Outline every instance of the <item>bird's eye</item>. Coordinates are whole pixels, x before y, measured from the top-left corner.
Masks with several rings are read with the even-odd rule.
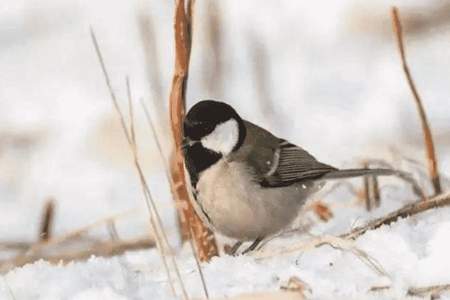
[[[203,138],[203,137],[207,135],[214,130],[214,126],[209,123],[203,122],[185,122],[184,127],[184,135],[192,140],[199,140]]]

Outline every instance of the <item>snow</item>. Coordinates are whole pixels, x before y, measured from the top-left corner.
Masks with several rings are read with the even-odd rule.
[[[60,235],[120,212],[135,210],[132,215],[116,222],[120,238],[131,238],[150,233],[145,205],[127,146],[108,95],[89,35],[89,25],[94,28],[116,91],[125,109],[125,76],[130,75],[134,99],[144,98],[157,122],[165,153],[169,153],[167,118],[167,101],[173,63],[172,19],[173,3],[169,1],[109,1],[44,0],[38,2],[9,0],[0,4],[0,83],[0,241],[35,241],[38,230],[40,214],[45,201],[52,198],[56,203],[54,235]],[[396,47],[389,28],[389,0],[362,4],[353,0],[304,2],[286,1],[230,1],[224,2],[198,1],[188,94],[189,105],[206,98],[221,99],[231,104],[243,117],[272,130],[276,134],[303,146],[322,161],[340,167],[358,167],[365,158],[384,159],[400,169],[412,172],[429,194],[432,188],[427,180],[420,123],[402,72]],[[324,246],[310,250],[261,259],[254,255],[236,257],[222,256],[202,265],[211,298],[234,296],[242,293],[275,291],[292,276],[297,276],[311,287],[313,299],[404,299],[408,288],[450,283],[450,235],[449,208],[433,210],[366,233],[354,245],[380,264],[389,276],[381,276],[353,253]],[[11,270],[0,278],[0,299],[173,299],[157,250],[128,252],[121,257],[103,258],[93,257],[87,261],[55,266],[42,260]],[[450,188],[450,112],[448,82],[450,75],[449,40],[450,28],[438,25],[419,34],[405,32],[405,40],[412,73],[423,98],[433,130],[444,188]],[[381,216],[416,199],[409,186],[397,179],[382,178],[381,183],[382,206],[367,213],[360,199],[344,186],[328,193],[331,183],[313,199],[325,202],[335,215],[329,222],[320,222],[310,211],[302,214],[294,225],[305,229],[269,242],[262,251],[277,251],[321,235],[338,235],[373,218]],[[189,294],[192,298],[204,296],[189,245],[180,246],[173,203],[161,161],[142,113],[137,111],[137,129],[141,159]],[[153,26],[150,49],[154,54],[147,63],[139,29],[139,17],[147,18]],[[220,54],[216,53],[207,21],[211,12],[219,18],[222,38]],[[396,1],[403,15],[427,15],[422,1]],[[89,232],[91,238],[109,238],[106,228],[99,227]],[[359,190],[362,183],[356,179],[348,182]],[[377,292],[368,292],[371,287],[391,286]],[[429,7],[437,6],[440,1],[429,1]],[[0,252],[0,260],[12,254]],[[221,244],[229,241],[219,236]]]

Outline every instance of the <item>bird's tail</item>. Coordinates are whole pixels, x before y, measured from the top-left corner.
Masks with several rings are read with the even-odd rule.
[[[319,179],[339,179],[355,177],[364,176],[387,176],[395,174],[395,170],[388,169],[384,169],[378,168],[380,169],[351,169],[335,170],[327,173]]]

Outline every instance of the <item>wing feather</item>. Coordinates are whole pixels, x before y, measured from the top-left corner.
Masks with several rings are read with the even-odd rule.
[[[307,180],[314,180],[332,171],[338,170],[333,167],[319,162],[305,150],[283,139],[278,138],[266,130],[248,121],[244,121],[247,131],[247,135],[240,150],[231,155],[230,160],[243,161],[250,167],[256,181],[264,187],[277,187],[288,186],[300,181]]]
[[[305,150],[295,145],[284,140],[280,139],[279,142],[279,148],[275,151],[279,154],[273,156],[272,166],[276,166],[276,169],[271,169],[264,177],[261,183],[264,186],[276,187],[287,186],[300,181],[316,179],[328,173],[337,169],[331,166],[322,163],[317,160]]]

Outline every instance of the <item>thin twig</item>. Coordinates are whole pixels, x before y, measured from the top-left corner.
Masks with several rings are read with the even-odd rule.
[[[190,226],[190,232],[191,236],[188,241],[190,245],[196,264],[197,270],[198,268],[200,278],[202,285],[203,290],[206,298],[207,299],[209,300],[209,294],[205,278],[200,262],[200,260],[198,256],[198,251],[195,247],[192,237],[193,231],[192,233],[192,229]]]
[[[122,277],[123,277],[125,281],[129,281],[128,278],[127,274],[131,273],[129,272],[130,268],[125,259],[125,257],[116,257],[116,258],[121,269]],[[120,241],[120,239],[118,233],[117,228],[114,221],[112,221],[108,223],[108,231],[112,242],[113,241]]]
[[[20,266],[22,262],[29,262],[43,258],[44,258],[43,250],[52,247],[54,248],[64,243],[77,238],[86,233],[93,228],[106,224],[110,222],[137,212],[139,210],[135,209],[101,219],[92,223],[60,236],[51,238],[49,240],[36,243],[15,243],[11,245],[7,244],[4,246],[16,246],[21,248],[24,252],[18,255],[12,259],[5,261],[0,264],[0,272],[5,268],[5,264],[12,267],[16,267]],[[26,245],[29,247],[24,248]],[[0,244],[1,249],[2,244]]]
[[[59,245],[70,240],[76,239],[87,232],[93,228],[100,226],[117,219],[125,217],[138,212],[138,209],[132,209],[127,211],[110,216],[96,221],[92,223],[72,231],[60,236],[51,238],[49,240],[38,243],[34,243],[27,251],[23,256],[30,255],[35,255],[39,252],[48,247]]]
[[[6,272],[13,268],[19,267],[42,259],[50,262],[51,263],[59,263],[61,262],[66,263],[74,261],[86,260],[93,256],[108,257],[120,255],[128,251],[133,251],[155,247],[155,241],[152,239],[147,237],[132,240],[106,241],[99,242],[89,247],[84,247],[80,250],[69,251],[59,254],[29,255],[11,260],[0,261],[0,272]]]
[[[423,201],[420,200],[414,203],[409,204],[383,217],[370,221],[366,225],[358,227],[354,229],[350,232],[342,235],[340,237],[348,239],[355,239],[369,230],[373,230],[383,225],[388,225],[400,218],[404,218],[410,216],[415,215],[430,209],[447,206],[450,205],[450,193],[445,193]]]
[[[372,188],[372,194],[375,206],[375,207],[379,207],[381,203],[381,199],[380,194],[379,185],[377,176],[370,176]]]
[[[368,266],[375,271],[378,275],[383,276],[390,277],[378,261],[373,258],[364,251],[358,248],[354,245],[353,241],[348,240],[338,237],[325,235],[323,236],[315,237],[311,240],[292,246],[287,249],[282,250],[273,252],[269,251],[264,251],[261,253],[255,253],[254,255],[257,259],[261,259],[275,257],[300,251],[306,251],[320,247],[324,245],[328,245],[335,249],[338,249],[344,251],[348,251],[352,253]]]
[[[141,105],[144,111],[144,114],[147,120],[147,122],[151,130],[154,141],[155,141],[162,160],[164,169],[165,175],[170,185],[172,196],[177,199],[176,186],[170,174],[169,165],[168,167],[167,159],[163,153],[162,146],[159,139],[153,122],[150,114],[142,98],[140,98]],[[191,238],[188,230],[187,229],[191,226],[187,226],[182,213],[177,213],[179,225],[181,236],[181,240],[185,240]],[[178,207],[177,206],[177,210],[180,211]]]
[[[403,69],[409,86],[413,95],[421,121],[425,145],[426,146],[427,160],[429,172],[434,189],[434,194],[436,195],[442,192],[435,149],[432,135],[424,108],[420,97],[411,74],[407,63],[405,49],[403,39],[403,34],[399,14],[397,7],[392,7],[391,12],[393,30],[395,34],[401,59]]]
[[[149,212],[151,217],[150,219],[157,241],[161,245],[162,255],[165,256],[164,247],[163,245],[172,252],[167,236],[163,227],[163,224],[154,200],[139,161],[138,149],[135,131],[133,109],[133,100],[131,96],[131,90],[128,80],[128,98],[130,121],[130,131],[131,140],[130,147],[133,154],[135,166],[138,172],[147,206]],[[178,265],[171,252],[169,256],[182,292],[183,298],[187,300],[188,298],[187,292],[179,270]]]
[[[141,99],[141,104],[154,139],[157,145],[158,150],[162,160],[166,176],[168,181],[170,182],[171,186],[173,186],[172,178],[171,178],[164,154],[163,153],[160,141],[159,139],[150,114],[142,98]],[[209,299],[209,295],[205,279],[197,253],[198,253],[192,240],[192,228],[188,227],[190,228],[190,237],[187,239],[191,247],[192,252],[196,261],[196,265],[199,273],[203,288],[206,299]]]
[[[152,135],[162,160],[166,178],[171,185],[172,186],[173,184],[172,179],[169,172],[169,167],[167,161],[167,159],[164,154],[161,143],[149,111],[147,107],[144,102],[143,98],[141,98],[140,101],[145,116],[148,124],[150,128]]]
[[[44,212],[42,218],[41,225],[39,233],[39,240],[42,241],[46,241],[50,239],[51,237],[52,228],[54,216],[54,203],[53,199],[49,199],[46,203],[44,207]]]
[[[408,289],[408,293],[407,294],[411,296],[422,296],[422,297],[428,294],[437,295],[441,294],[441,293],[450,291],[450,284],[445,284],[441,285],[437,285],[425,287],[412,287]]]
[[[377,165],[394,170],[394,172],[392,175],[411,185],[412,191],[421,199],[426,201],[427,197],[421,186],[420,186],[416,180],[410,173],[395,169],[392,165],[387,162],[383,160],[377,159],[369,159],[365,161],[369,164],[373,164]]]
[[[156,240],[156,244],[160,254],[168,279],[173,295],[176,296],[176,291],[172,281],[163,246],[157,227],[161,228],[162,236],[165,237],[165,235],[159,215],[154,205],[153,200],[142,170],[140,166],[136,151],[135,150],[136,148],[128,132],[125,120],[122,112],[120,108],[109,78],[109,76],[93,29],[90,28],[91,36],[98,59],[110,94],[110,97],[117,113],[118,113],[122,128],[127,140],[134,158],[134,164],[138,174],[142,187],[145,201],[150,217],[150,221]],[[178,276],[179,272],[176,272],[180,285],[182,288],[184,299],[188,299],[186,292],[185,294],[184,284],[182,283],[181,276]],[[166,237],[165,241],[167,247],[170,247]],[[173,262],[173,257],[171,255],[172,260]]]
[[[6,285],[6,288],[11,298],[11,299],[15,300],[17,299],[14,294],[11,287],[10,286],[8,282],[6,277],[2,275],[0,276],[2,277],[5,287]]]
[[[364,199],[367,211],[371,211],[372,207],[371,189],[369,180],[369,176],[363,176],[363,183]],[[368,163],[364,163],[363,167],[366,168],[368,168]]]
[[[23,251],[28,249],[36,242],[17,241],[0,241],[0,250],[18,250]]]

